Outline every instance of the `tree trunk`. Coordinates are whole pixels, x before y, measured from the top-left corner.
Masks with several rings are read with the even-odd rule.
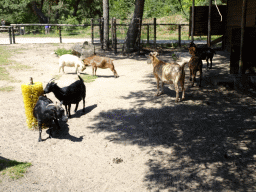
[[[39,19],[39,23],[47,23],[48,22],[48,18],[44,15],[40,9],[38,9],[38,8],[35,1],[32,1],[31,3],[33,11],[34,11],[35,15],[37,15]]]
[[[108,50],[109,46],[108,44],[109,40],[109,0],[103,0],[103,13],[104,23],[103,30],[104,28],[103,32],[104,30],[103,35],[103,48],[104,50]]]
[[[136,41],[139,34],[140,29],[140,24],[143,16],[144,2],[146,0],[136,0],[135,4],[135,8],[134,13],[129,26],[127,33],[126,40],[124,44],[124,51],[127,52],[131,52],[136,51]]]
[[[74,7],[73,5],[74,11],[73,12],[73,16],[77,16],[78,6],[80,2],[80,0],[77,0],[75,3]]]

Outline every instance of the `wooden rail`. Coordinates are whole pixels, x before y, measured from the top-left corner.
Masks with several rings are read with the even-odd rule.
[[[15,43],[15,38],[13,28],[16,27],[16,28],[32,26],[56,26],[59,31],[60,44],[61,42],[62,44],[62,38],[61,34],[62,27],[91,27],[91,41],[93,45],[94,43],[94,31],[95,33],[94,27],[99,25],[100,42],[103,43],[103,22],[104,22],[102,18],[98,19],[93,19],[92,17],[90,24],[11,24],[11,26],[5,27],[10,31],[11,29],[10,36],[10,44],[12,43],[11,40],[11,32],[13,33],[13,43]],[[157,34],[157,30],[156,26],[178,26],[178,31],[179,29],[178,36],[178,43],[180,47],[181,45],[181,26],[190,26],[187,24],[183,24],[163,23],[159,23],[157,24],[156,20],[158,19],[154,18],[152,23],[146,22],[148,23],[142,23],[142,21],[139,22],[139,39],[141,35],[141,29],[143,26],[147,27],[147,43],[149,43],[149,38],[150,40],[149,33],[149,26],[153,26],[154,35],[153,38],[154,45],[156,48],[156,41],[157,37],[156,32]],[[112,46],[115,50],[115,54],[116,53],[117,45],[117,37],[116,32],[118,27],[121,26],[129,26],[129,24],[119,24],[116,22],[116,18],[113,18],[113,20],[110,25],[111,25],[112,33]],[[97,21],[97,23],[94,22]]]

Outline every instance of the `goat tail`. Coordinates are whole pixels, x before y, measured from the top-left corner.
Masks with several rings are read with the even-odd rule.
[[[80,80],[80,81],[84,82],[84,81],[78,74],[78,76]]]
[[[188,62],[184,62],[184,63],[180,65],[184,70],[184,67],[187,63],[188,65]]]

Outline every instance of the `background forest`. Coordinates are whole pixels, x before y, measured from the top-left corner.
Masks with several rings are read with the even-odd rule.
[[[11,23],[47,23],[49,17],[49,23],[54,23],[81,24],[89,22],[88,18],[97,18],[102,17],[103,10],[102,9],[102,0],[0,0],[0,18],[5,20],[7,26]],[[143,18],[158,18],[175,15],[181,15],[184,19],[188,20],[189,14],[189,9],[192,4],[192,0],[145,0]],[[114,17],[121,19],[131,18],[134,11],[135,0],[109,0],[109,14],[110,18]],[[195,0],[195,6],[201,6],[208,5],[209,0]],[[223,4],[220,0],[216,0],[218,5]],[[213,1],[213,5],[216,3]]]

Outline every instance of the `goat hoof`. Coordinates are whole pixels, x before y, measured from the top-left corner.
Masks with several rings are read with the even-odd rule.
[[[42,140],[43,139],[38,139],[38,142],[41,142]]]

